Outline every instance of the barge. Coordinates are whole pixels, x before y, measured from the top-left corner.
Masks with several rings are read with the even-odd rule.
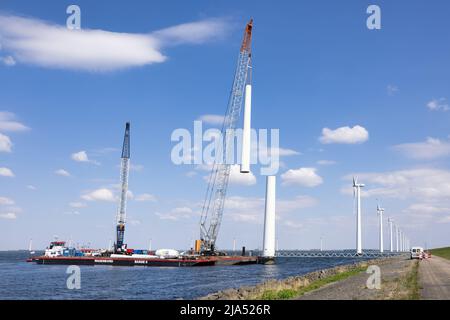
[[[260,263],[259,257],[237,256],[205,257],[187,257],[189,256],[170,259],[152,258],[122,257],[124,258],[112,257],[68,257],[60,256],[56,257],[42,256],[31,258],[27,261],[36,263],[40,265],[68,265],[91,266],[101,265],[114,266],[123,266],[132,267],[136,266],[155,267],[199,267],[204,266],[247,265]]]

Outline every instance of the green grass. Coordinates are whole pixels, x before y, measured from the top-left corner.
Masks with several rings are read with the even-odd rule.
[[[357,267],[348,271],[337,274],[323,279],[317,280],[304,287],[302,287],[296,290],[294,289],[285,289],[277,291],[275,290],[268,290],[261,295],[261,300],[289,300],[303,295],[308,292],[318,289],[328,284],[336,282],[341,281],[350,277],[358,274],[366,270],[368,267]]]
[[[430,250],[432,255],[434,255],[439,256],[443,258],[448,259],[450,260],[450,247],[445,247],[447,248],[439,248]]]

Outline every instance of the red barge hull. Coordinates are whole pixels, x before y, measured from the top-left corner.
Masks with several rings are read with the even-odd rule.
[[[68,265],[91,266],[99,265],[114,266],[125,266],[132,267],[136,266],[153,267],[196,267],[207,266],[230,265],[241,265],[258,264],[259,260],[258,257],[205,257],[197,258],[175,259],[153,259],[131,258],[90,257],[35,257],[30,259],[29,262],[34,262],[40,265]]]

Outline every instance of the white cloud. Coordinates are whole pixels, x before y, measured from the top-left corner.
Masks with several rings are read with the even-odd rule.
[[[399,90],[399,88],[397,86],[393,85],[388,85],[387,88],[388,95],[392,96],[396,94]]]
[[[265,209],[265,199],[263,198],[232,196],[227,198],[225,206],[226,214],[225,216],[236,222],[263,223],[263,217]],[[309,196],[300,195],[290,199],[278,199],[276,205],[276,212],[278,216],[282,214],[296,213],[297,211],[317,205],[317,200]]]
[[[264,208],[264,198],[247,197],[237,196],[229,196],[231,197],[227,197],[225,206],[226,210],[235,211],[239,210],[248,211],[254,211],[259,212],[261,208]],[[264,211],[263,209],[262,214]]]
[[[71,174],[67,171],[63,169],[58,169],[60,170],[56,170],[55,173],[57,175],[67,177],[71,177]]]
[[[308,187],[315,187],[323,183],[323,179],[316,173],[317,169],[313,168],[301,168],[297,169],[292,169],[288,171],[281,175],[282,183],[284,185],[298,185]]]
[[[31,129],[22,123],[15,120],[16,118],[15,114],[5,111],[0,111],[0,131],[5,132],[18,132],[27,131]]]
[[[257,159],[260,152],[261,153],[266,153],[267,150],[267,156],[271,157],[272,156],[278,154],[279,157],[285,157],[292,156],[301,155],[302,153],[292,149],[284,148],[279,148],[273,147],[266,150],[264,149],[258,150],[258,144],[254,142],[253,142],[251,146],[251,157]]]
[[[440,169],[424,168],[411,169],[387,172],[357,173],[345,176],[344,179],[349,181],[349,186],[354,175],[358,177],[359,182],[367,184],[362,194],[369,197],[385,197],[403,199],[411,198],[415,200],[419,199],[430,202],[437,200],[444,200],[450,197],[450,171]],[[352,189],[350,185],[349,187],[342,190],[345,194],[352,194]]]
[[[264,198],[247,197],[237,196],[231,196],[226,199],[225,208],[225,216],[226,218],[236,222],[253,223],[263,223],[262,218],[264,214],[264,208],[265,202]]]
[[[258,224],[262,222],[261,220],[261,216],[257,214],[247,213],[232,213],[228,215],[232,220],[236,222],[249,223],[256,223]]]
[[[9,67],[15,66],[16,64],[16,63],[15,59],[11,56],[3,56],[5,57],[0,57],[0,61],[5,65]]]
[[[144,166],[143,165],[135,164],[130,164],[130,170],[133,171],[138,172],[142,172],[144,170]]]
[[[127,222],[131,225],[134,226],[138,226],[142,224],[140,220],[135,219],[131,218],[130,220],[129,218]]]
[[[186,219],[190,218],[194,215],[194,211],[191,208],[187,207],[179,207],[171,210],[170,212],[166,213],[162,213],[156,212],[155,215],[156,215],[162,220],[166,220],[177,221],[181,219]]]
[[[9,15],[0,15],[0,37],[2,41],[3,48],[18,62],[53,68],[102,72],[142,66],[163,62],[167,59],[160,50],[164,47],[186,43],[198,44],[222,35],[226,29],[225,20],[212,19],[178,25],[148,34],[137,34],[85,29],[73,31],[68,29],[64,26],[53,24],[40,20]]]
[[[96,161],[89,159],[88,155],[86,151],[81,151],[79,152],[74,153],[71,155],[71,159],[77,162],[90,163],[97,165],[100,165],[100,163]]]
[[[73,208],[84,208],[88,206],[84,203],[80,202],[72,202],[68,204],[70,205],[69,206]]]
[[[336,164],[336,161],[330,160],[320,160],[316,162],[318,163],[316,164],[324,166],[332,165]]]
[[[369,138],[369,134],[367,130],[361,126],[357,125],[352,128],[348,127],[349,126],[339,128],[334,130],[327,128],[322,129],[322,135],[319,139],[322,144],[358,144],[366,142]]]
[[[163,220],[178,221],[179,219],[180,218],[175,215],[171,214],[156,212],[155,211],[155,215],[159,217],[159,219]]]
[[[157,31],[151,34],[164,46],[168,46],[189,43],[200,44],[212,39],[222,37],[228,29],[225,19],[213,18],[196,22],[186,23],[170,27]]]
[[[436,222],[440,223],[450,223],[450,215],[443,217]]]
[[[27,189],[32,190],[33,190],[33,191],[37,189],[35,186],[31,185],[27,185]]]
[[[190,178],[191,178],[197,175],[197,172],[195,171],[190,171],[186,173],[186,176]]]
[[[256,184],[257,180],[254,174],[250,172],[251,173],[241,173],[240,170],[240,166],[238,165],[232,165],[231,168],[230,179],[230,183],[238,185],[251,186]]]
[[[450,110],[449,104],[447,102],[445,98],[440,98],[442,99],[434,99],[428,102],[427,104],[427,108],[432,111],[446,111]]]
[[[315,198],[308,196],[303,195],[299,195],[292,199],[286,200],[288,199],[282,199],[277,201],[277,212],[280,213],[285,213],[294,212],[294,211],[316,206],[318,202]]]
[[[201,121],[205,122],[206,124],[215,125],[220,125],[220,127],[223,123],[225,118],[223,115],[214,115],[208,114],[210,115],[204,115],[200,116],[198,120]]]
[[[290,228],[296,229],[300,229],[304,228],[304,224],[289,220],[285,220],[287,221],[284,221],[284,225]]]
[[[0,214],[0,218],[3,219],[9,220],[13,220],[17,219],[17,217],[16,213],[8,212],[10,213],[4,213]]]
[[[184,214],[189,214],[193,213],[193,210],[191,208],[187,207],[178,207],[180,208],[176,208],[172,210],[173,213]]]
[[[86,151],[79,151],[81,152],[73,153],[71,156],[72,160],[79,162],[89,162],[89,159],[87,154]]]
[[[114,194],[111,190],[105,188],[101,188],[93,191],[82,196],[81,198],[87,201],[105,201],[112,202],[116,201]]]
[[[0,167],[0,176],[7,177],[15,177],[15,175],[11,169],[3,167]]]
[[[0,205],[8,206],[10,205],[14,205],[15,203],[12,199],[5,197],[0,197]]]
[[[270,151],[272,155],[274,152],[278,152],[279,156],[281,157],[290,156],[301,155],[301,153],[297,151],[291,149],[279,148],[271,148]]]
[[[151,194],[144,193],[136,196],[135,200],[141,202],[157,202],[157,197]]]
[[[450,208],[446,207],[437,206],[429,203],[416,203],[411,205],[404,211],[422,214],[426,214],[445,213],[450,213]]]
[[[75,216],[80,215],[80,212],[75,210],[71,211],[64,212],[65,215],[73,215]]]
[[[450,142],[446,141],[442,141],[438,139],[433,138],[429,137],[425,142],[409,143],[402,144],[392,147],[396,150],[402,153],[407,157],[414,159],[429,160],[437,158],[444,157],[450,155]]]
[[[12,145],[13,145],[9,137],[1,133],[0,134],[0,152],[5,152],[9,153],[12,152]]]
[[[424,202],[414,203],[404,210],[404,217],[410,227],[421,228],[425,225],[429,225],[433,223],[438,223],[438,224],[450,222],[449,218],[450,216],[450,202],[446,199],[431,200],[427,199],[420,199],[425,200]]]

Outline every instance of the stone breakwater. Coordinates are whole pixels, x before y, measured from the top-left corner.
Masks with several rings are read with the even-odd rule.
[[[298,290],[307,286],[316,281],[324,279],[359,268],[364,268],[370,265],[380,265],[392,258],[381,258],[377,259],[369,260],[351,264],[334,267],[309,273],[304,275],[291,277],[283,280],[269,280],[255,286],[247,286],[236,289],[228,289],[199,298],[198,300],[259,300],[265,292],[269,291],[292,290]]]

